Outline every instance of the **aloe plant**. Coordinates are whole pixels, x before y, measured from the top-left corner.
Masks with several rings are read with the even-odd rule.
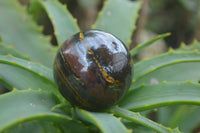
[[[102,112],[92,112],[71,106],[62,96],[59,92],[55,84],[53,77],[52,68],[54,57],[59,46],[70,36],[80,31],[75,20],[65,6],[56,0],[32,0],[28,9],[19,4],[18,0],[0,0],[0,61],[0,84],[7,88],[8,92],[0,95],[0,132],[6,133],[29,132],[37,133],[44,132],[82,133],[97,132],[109,133],[152,132],[169,133],[192,132],[200,125],[200,107],[199,109],[200,102],[200,69],[200,42],[194,41],[189,47],[183,44],[179,49],[175,50],[170,49],[168,52],[161,55],[134,63],[134,74],[132,83],[130,89],[120,102],[109,109]],[[141,6],[142,1],[114,0],[104,2],[104,6],[92,28],[106,31],[115,35],[123,41],[129,47],[132,34],[136,28],[135,24],[138,17],[138,13]],[[45,36],[42,32],[42,27],[37,25],[31,16],[30,11],[35,17],[42,8],[46,12],[52,24],[57,42],[58,46],[53,46],[50,41],[50,36]],[[143,48],[151,44],[157,40],[171,35],[167,33],[154,38],[153,39],[130,50],[133,57]],[[153,121],[148,116],[153,113],[157,115],[157,119]]]

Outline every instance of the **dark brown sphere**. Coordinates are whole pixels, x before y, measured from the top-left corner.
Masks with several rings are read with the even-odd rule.
[[[102,31],[94,30],[89,30],[91,31],[81,32],[76,34],[64,42],[64,43],[60,48],[56,56],[54,64],[54,75],[55,81],[61,93],[71,104],[87,110],[98,111],[105,109],[115,104],[126,92],[130,86],[131,81],[132,77],[132,63],[130,54],[124,44],[118,39],[112,35],[108,33]]]

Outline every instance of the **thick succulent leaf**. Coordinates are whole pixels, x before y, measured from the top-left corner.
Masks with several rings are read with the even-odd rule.
[[[144,43],[138,45],[130,51],[132,57],[133,57],[137,54],[144,48],[154,43],[155,42],[168,36],[172,34],[170,33],[164,33],[166,34],[159,35],[152,39]]]
[[[192,106],[184,105],[186,106],[182,106],[175,111],[174,115],[170,118],[168,125],[171,127],[180,127],[178,128],[185,132],[192,132],[192,130],[198,127],[200,123],[200,107],[198,106]]]
[[[148,129],[150,128],[141,127],[137,127],[136,130],[135,128],[133,133],[155,133],[155,131],[153,130]]]
[[[200,79],[200,70],[199,72],[200,64],[200,53],[196,52],[170,52],[165,54],[146,60],[144,60],[136,64],[134,68],[135,68],[133,83],[131,89],[133,89],[141,85],[142,84],[155,84],[164,81],[164,80],[169,81],[182,81],[191,80],[194,82],[198,82]]]
[[[86,133],[88,132],[86,128],[82,124],[75,122],[71,121],[57,122],[48,121],[40,120],[33,120],[35,121],[30,121],[22,123],[19,124],[1,133],[62,133],[64,131],[66,133],[80,133],[81,130],[81,133]]]
[[[132,34],[136,27],[135,25],[138,17],[138,12],[141,6],[141,1],[120,0],[109,0],[104,3],[104,5],[103,9],[100,13],[95,24],[94,23],[93,29],[97,29],[105,31],[110,33],[116,36],[120,39],[128,46],[130,45],[131,39]]]
[[[13,55],[15,57],[21,58],[26,60],[30,60],[30,59],[19,52],[15,49],[14,48],[14,44],[13,46],[9,46],[2,43],[0,43],[0,55]]]
[[[122,108],[116,107],[115,107],[110,110],[110,111],[116,115],[126,119],[130,121],[141,125],[149,128],[161,133],[176,133],[181,132],[176,129],[175,131],[175,129],[173,130],[170,128],[165,127],[162,125],[152,121],[152,120],[145,118],[147,117],[142,116],[138,113],[132,112]]]
[[[42,63],[43,64],[49,67],[53,67],[53,61],[57,48],[54,48],[50,43],[50,38],[48,38],[43,35],[42,34],[42,30],[36,25],[28,14],[27,14],[25,9],[21,6],[20,5],[17,0],[1,0],[0,3],[0,19],[1,17],[0,26],[0,35],[2,39],[2,40],[5,44],[14,45],[15,49],[25,55],[29,55],[31,60]]]
[[[51,21],[55,31],[54,32],[57,39],[59,45],[63,44],[63,42],[69,38],[69,37],[78,32],[79,32],[79,29],[77,24],[75,20],[67,9],[66,6],[67,5],[63,5],[57,0],[36,0],[31,3],[33,4],[37,4],[39,3],[44,9],[47,13]]]
[[[195,39],[193,43],[189,45],[184,45],[186,44],[182,43],[180,48],[175,51],[196,51],[194,50],[199,51],[200,51],[200,42],[199,42],[196,40]]]
[[[1,132],[14,126],[23,122],[34,120],[45,120],[55,122],[67,122],[72,120],[69,116],[65,115],[64,115],[63,111],[58,109],[53,111],[50,111],[51,108],[57,104],[58,100],[52,93],[44,91],[38,90],[23,90],[19,91],[14,91],[1,95],[0,96],[0,105],[1,109],[0,118],[1,118],[0,125],[0,132]]]
[[[156,113],[157,117],[157,122],[162,123],[164,125],[168,125],[169,120],[172,115],[172,110],[173,110],[172,106],[163,106],[165,107],[161,107],[157,109],[157,115]],[[183,106],[185,105],[181,105],[179,106]]]
[[[91,112],[84,110],[80,109],[76,109],[75,111],[75,115],[76,114],[78,118],[82,119],[82,120],[90,123],[96,126],[100,129],[102,133],[129,133],[128,129],[121,123],[119,119],[118,119],[114,116],[112,114],[101,112]]]
[[[40,121],[32,120],[34,121],[30,121],[22,123],[21,123],[17,125],[2,132],[3,133],[42,133],[46,132],[51,133],[57,133],[61,132],[61,129],[57,127],[56,128],[56,124],[52,122]]]
[[[0,56],[0,77],[6,81],[10,84],[12,84],[15,88],[20,89],[29,89],[27,88],[36,89],[47,89],[53,91],[56,87],[55,88],[55,83],[46,77],[44,76],[46,76],[52,72],[51,70],[45,69],[46,68],[42,66],[37,64],[34,64],[28,61],[9,56]],[[38,72],[34,70],[39,70]],[[44,74],[44,75],[42,74],[43,72]],[[43,70],[45,71],[42,71]],[[39,73],[40,72],[42,73]]]
[[[157,107],[168,105],[181,104],[189,104],[200,105],[200,84],[198,84],[192,83],[188,81],[188,82],[165,83],[162,83],[154,85],[144,85],[130,91],[125,96],[118,104],[122,107],[127,109],[140,111],[145,110],[151,109]]]
[[[18,65],[18,66],[33,72],[34,73],[35,73],[41,76],[41,77],[44,76],[42,77],[47,78],[53,82],[54,82],[53,75],[53,71],[50,69],[40,64],[34,63],[34,62],[21,59],[17,58],[13,56],[9,55],[10,56],[0,56],[0,62],[4,63],[5,64],[10,64],[10,63],[14,65]]]
[[[32,63],[32,62],[24,60],[9,56],[0,56],[0,80],[6,87],[10,87],[8,89],[12,90],[13,89],[18,89],[22,90],[27,89],[34,89],[39,90],[37,89],[54,92],[61,100],[65,101],[64,99],[58,91],[58,90],[52,78],[52,71],[49,69],[41,65]]]

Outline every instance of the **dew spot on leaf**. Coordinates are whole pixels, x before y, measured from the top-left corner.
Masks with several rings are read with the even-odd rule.
[[[105,25],[104,22],[101,22],[100,25],[103,26]]]
[[[106,15],[107,13],[107,16],[111,16],[112,15],[111,11],[107,11]]]
[[[151,78],[150,80],[150,84],[158,84],[160,82],[155,78]]]
[[[30,106],[35,107],[36,105],[32,103],[30,103]]]

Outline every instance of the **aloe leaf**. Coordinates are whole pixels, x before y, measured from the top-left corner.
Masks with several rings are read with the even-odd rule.
[[[159,35],[152,39],[144,43],[138,45],[130,51],[132,57],[133,57],[137,54],[144,48],[152,44],[158,40],[162,39],[171,35],[171,33],[164,33],[166,34]]]
[[[184,105],[186,106],[182,106],[177,109],[174,114],[170,119],[168,122],[170,123],[168,123],[170,127],[176,127],[178,126],[182,131],[187,132],[192,132],[192,130],[198,127],[200,123],[200,116],[199,118],[200,112],[200,107],[198,106],[192,106]]]
[[[11,128],[6,130],[7,131],[3,131],[3,133],[42,133],[46,132],[55,133],[60,133],[61,131],[62,130],[58,127],[57,126],[56,124],[52,122],[42,121],[32,120],[34,121],[30,121],[22,123],[21,123]]]
[[[2,40],[5,44],[14,45],[15,49],[25,55],[29,55],[31,60],[36,61],[34,62],[39,62],[49,67],[53,67],[53,60],[56,53],[57,48],[51,46],[50,42],[50,38],[46,37],[42,34],[42,29],[38,27],[27,13],[25,9],[15,0],[1,0],[0,3],[0,19],[1,17],[0,26],[0,35],[2,39]]]
[[[16,50],[15,51],[14,46],[9,46],[2,43],[0,43],[0,55],[12,55],[12,56],[27,60],[31,60],[30,59],[22,54]]]
[[[56,89],[55,83],[46,77],[45,76],[49,73],[53,71],[46,69],[40,65],[34,64],[31,63],[31,62],[13,57],[5,56],[0,56],[0,77],[10,84],[12,84],[15,88],[20,89],[26,89],[30,88],[33,89],[47,89],[52,91]],[[36,69],[41,71],[36,72],[34,71]],[[44,75],[42,74],[43,72],[44,74]],[[13,89],[12,87],[11,89]],[[43,70],[45,71],[42,71]],[[40,72],[42,73],[39,73]]]
[[[200,64],[200,53],[196,52],[170,52],[165,54],[146,60],[140,62],[135,65],[135,69],[133,83],[131,89],[133,89],[141,85],[142,84],[155,84],[164,81],[164,80],[169,81],[182,81],[191,80],[194,82],[198,82],[200,79],[200,70],[199,72]]]
[[[91,112],[84,110],[80,109],[76,109],[75,112],[76,116],[84,121],[88,122],[96,126],[100,129],[102,133],[129,133],[128,129],[121,123],[119,119],[118,119],[114,116],[108,113],[102,112]]]
[[[88,132],[86,128],[80,123],[79,123],[72,121],[56,122],[40,120],[32,120],[34,121],[30,121],[22,123],[21,123],[3,132],[4,133],[62,133],[64,131],[66,133],[80,133],[81,130],[81,133],[86,133]]]
[[[100,13],[95,24],[93,25],[93,29],[97,29],[105,31],[110,33],[116,36],[120,39],[121,39],[128,47],[131,42],[131,38],[132,34],[136,27],[135,25],[138,17],[138,13],[141,6],[142,1],[138,1],[120,0],[109,0],[104,3],[104,5],[103,9]]]
[[[74,19],[70,13],[67,9],[66,5],[63,5],[56,0],[44,0],[46,1],[41,0],[37,0],[32,2],[33,4],[37,4],[38,1],[39,3],[47,13],[51,21],[55,31],[54,32],[57,39],[59,45],[64,44],[62,43],[74,34],[80,31],[79,30],[79,29],[75,19]]]
[[[163,54],[159,56],[151,58],[151,59],[144,60],[140,62],[135,64],[135,72],[134,79],[137,79],[143,75],[144,75],[150,71],[153,71],[151,70],[167,65],[165,64],[170,64],[175,62],[179,63],[178,62],[186,60],[186,61],[189,60],[190,61],[194,60],[198,60],[200,58],[200,54],[196,52],[169,52],[164,54]]]
[[[188,81],[189,82],[183,82],[167,83],[163,83],[152,85],[144,85],[130,91],[125,96],[118,104],[122,107],[128,109],[136,111],[141,111],[163,106],[169,105],[180,104],[187,104],[200,105],[200,85],[198,84],[192,83]]]
[[[1,118],[0,125],[0,132],[4,131],[18,124],[29,121],[34,120],[45,120],[55,122],[61,122],[65,121],[67,122],[72,120],[73,119],[63,113],[63,111],[58,109],[52,112],[50,109],[57,104],[58,100],[53,94],[45,91],[31,90],[22,90],[20,91],[14,91],[1,95],[0,96],[0,105],[1,109],[0,118]]]
[[[148,129],[150,128],[141,127],[137,127],[136,130],[135,128],[133,133],[135,132],[136,133],[155,133],[155,131],[153,130]]]
[[[28,89],[43,90],[52,92],[56,94],[62,101],[66,101],[58,91],[58,90],[55,84],[52,80],[52,72],[50,69],[46,68],[41,65],[32,63],[28,61],[20,59],[13,57],[0,56],[0,82],[4,84],[10,90],[16,89],[23,90]]]
[[[132,122],[136,123],[149,128],[154,130],[160,133],[176,133],[181,132],[176,129],[172,130],[171,128],[168,128],[162,125],[152,121],[149,119],[140,115],[139,113],[132,112],[122,108],[116,107],[115,107],[110,110],[110,111],[116,115],[131,121]]]
[[[11,88],[15,88],[11,85],[13,84],[10,84],[0,77],[0,85],[6,88],[6,89],[10,89],[11,91]],[[4,92],[4,91],[3,90],[3,92]],[[0,95],[1,95],[1,94],[0,93]]]
[[[15,66],[21,67],[30,71],[31,71],[36,74],[40,75],[42,77],[47,78],[47,79],[52,81],[53,83],[54,81],[53,77],[53,73],[52,69],[49,69],[49,68],[37,63],[34,63],[34,62],[21,59],[15,57],[11,55],[7,56],[1,56],[0,54],[0,62],[6,64],[13,64]]]
[[[157,122],[162,123],[164,125],[168,125],[169,120],[172,115],[173,108],[170,106],[164,106],[166,107],[162,107],[158,108],[157,115]]]
[[[197,50],[195,51],[200,51],[200,42],[199,42],[196,40],[194,40],[192,44],[188,45],[187,45],[183,43],[182,43],[180,48],[175,51],[192,51]]]

